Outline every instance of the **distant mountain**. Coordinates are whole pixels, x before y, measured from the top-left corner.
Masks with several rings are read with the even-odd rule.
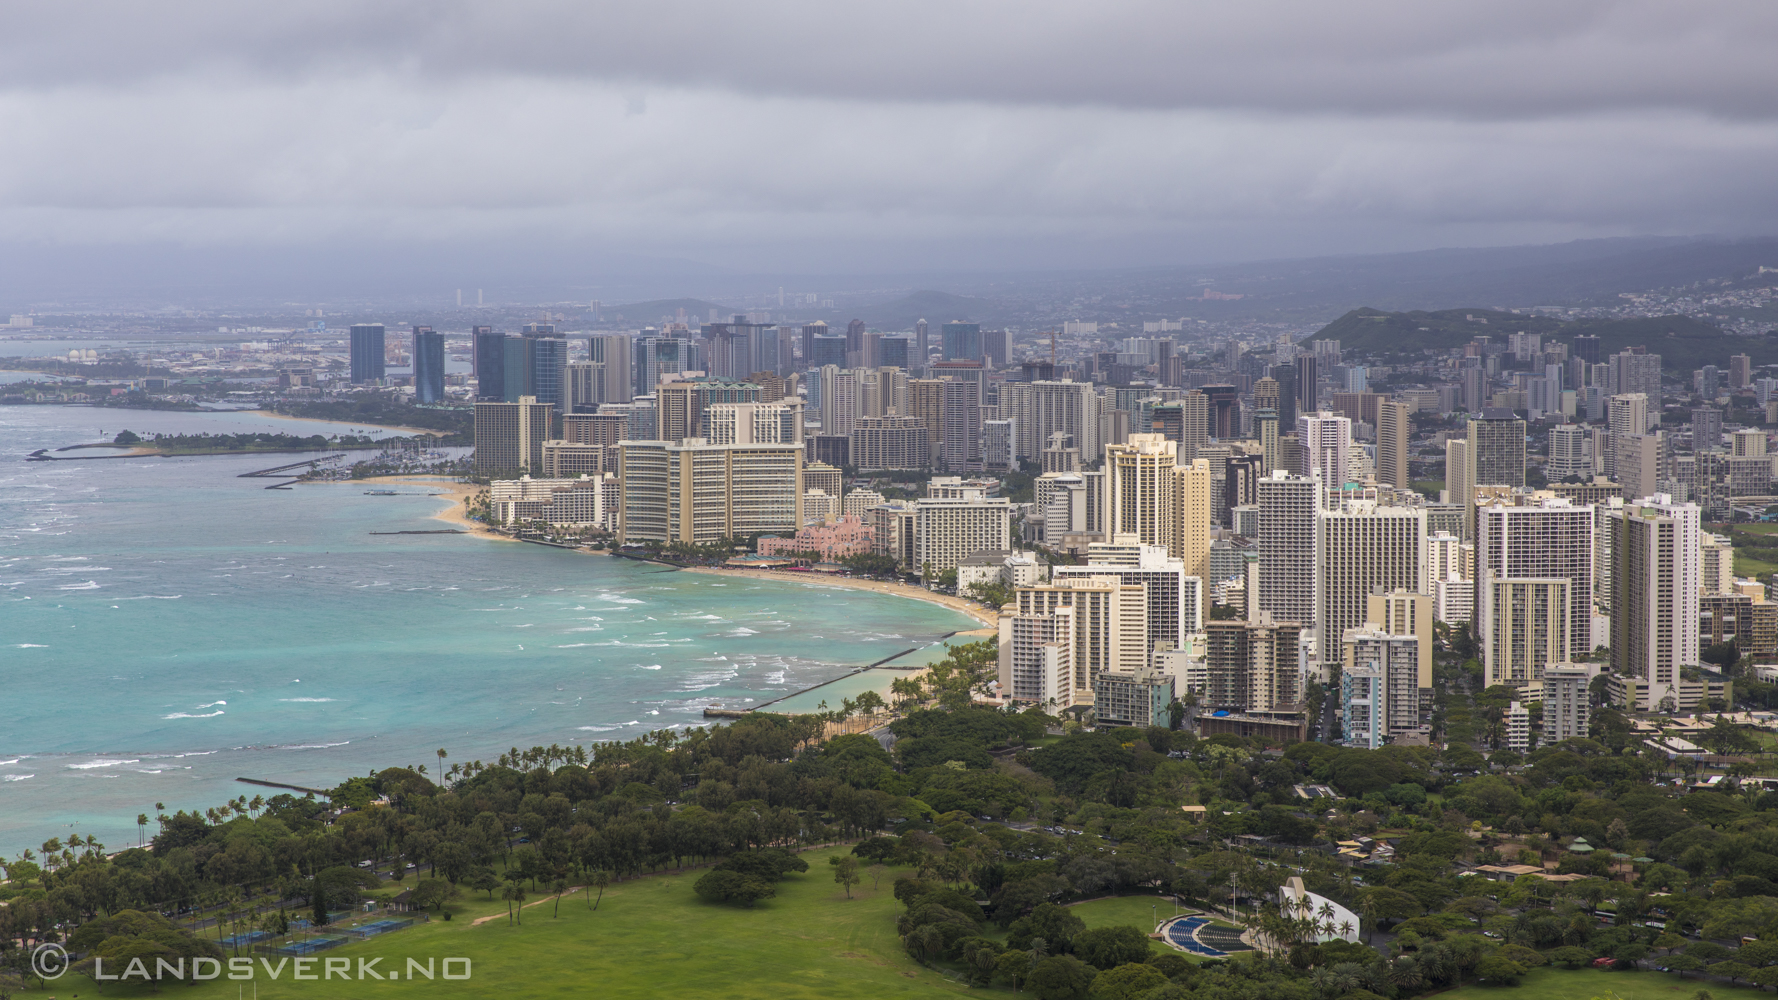
[[[863,319],[869,328],[890,331],[912,330],[917,319],[926,318],[935,337],[942,324],[953,321],[975,322],[991,325],[1004,321],[1005,307],[993,300],[966,297],[939,291],[917,291],[895,300],[856,308],[849,317]],[[846,320],[840,320],[842,330]]]
[[[718,322],[730,322],[735,314],[744,311],[701,299],[689,298],[665,299],[602,307],[601,314],[609,320],[622,315],[624,322],[638,326],[652,325],[661,322],[663,317],[676,317],[679,309],[684,309],[686,314],[685,322],[694,329],[700,325],[710,322],[710,310],[715,309]]]
[[[1571,342],[1574,336],[1588,334],[1600,337],[1600,357],[1644,344],[1650,353],[1660,354],[1665,371],[1688,372],[1712,363],[1726,370],[1730,355],[1747,353],[1756,365],[1778,363],[1778,337],[1737,337],[1703,321],[1679,315],[1619,320],[1591,319],[1565,321],[1543,316],[1481,309],[1393,312],[1362,308],[1351,311],[1304,340],[1339,339],[1342,352],[1369,353],[1398,353],[1461,347],[1479,334],[1501,339],[1514,332],[1540,333],[1548,340]]]

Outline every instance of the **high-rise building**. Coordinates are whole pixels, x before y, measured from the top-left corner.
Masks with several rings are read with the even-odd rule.
[[[927,320],[920,318],[915,325],[915,338],[914,351],[916,356],[913,360],[913,369],[923,375],[930,360],[929,351],[929,325]]]
[[[1477,507],[1475,545],[1477,596],[1477,629],[1486,645],[1495,634],[1519,637],[1521,633],[1496,630],[1493,581],[1560,579],[1572,582],[1564,595],[1568,619],[1559,632],[1568,645],[1534,664],[1540,669],[1543,662],[1568,662],[1591,653],[1592,583],[1595,571],[1594,509],[1589,505],[1575,505],[1565,498],[1540,496],[1493,500]],[[1488,684],[1503,683],[1518,685],[1538,679],[1535,671],[1525,676],[1489,674]]]
[[[1008,363],[1010,347],[1010,334],[1005,329],[984,331],[980,334],[983,356],[993,368],[1004,367]]]
[[[653,540],[671,543],[710,544],[728,538],[768,532],[793,535],[803,524],[802,474],[804,449],[800,444],[714,445],[699,437],[680,441],[625,441],[621,446],[619,543]]]
[[[1147,599],[1144,585],[1126,584],[1111,576],[1068,577],[1048,583],[1016,588],[1015,606],[1017,615],[1046,615],[1061,607],[1074,608],[1074,690],[1090,691],[1094,678],[1103,671],[1131,671],[1148,664]]]
[[[1693,447],[1694,451],[1721,449],[1723,432],[1723,414],[1721,410],[1706,406],[1691,409]]]
[[[1608,395],[1639,393],[1644,395],[1658,407],[1658,401],[1661,397],[1661,355],[1637,352],[1633,349],[1612,355],[1608,361]]]
[[[685,336],[661,336],[650,327],[633,340],[635,389],[635,395],[652,395],[663,375],[677,375],[683,372],[703,370],[700,362],[701,350],[697,342]]]
[[[1386,592],[1375,591],[1366,598],[1365,622],[1380,625],[1384,632],[1393,636],[1410,636],[1416,643],[1417,685],[1422,691],[1422,703],[1430,712],[1431,702],[1434,608],[1433,598],[1425,593],[1398,589]]]
[[[1113,539],[1126,536],[1142,544],[1169,547],[1174,535],[1172,503],[1173,473],[1176,463],[1176,445],[1155,434],[1136,434],[1126,443],[1107,447],[1105,467],[1109,492],[1107,535]]]
[[[850,453],[853,464],[861,469],[914,470],[929,468],[930,463],[930,448],[928,430],[919,417],[891,415],[880,417],[860,417],[851,431]]]
[[[712,445],[801,444],[803,440],[802,401],[798,399],[772,402],[712,402],[705,411],[702,423],[706,436]]]
[[[941,361],[929,367],[934,373],[946,376],[941,392],[941,452],[945,468],[952,470],[961,470],[980,467],[984,372],[981,362]]]
[[[1346,745],[1374,749],[1403,734],[1413,731],[1421,725],[1423,706],[1429,709],[1430,691],[1418,682],[1419,675],[1429,670],[1419,658],[1419,642],[1413,634],[1392,634],[1388,630],[1365,626],[1344,631],[1340,651],[1341,672],[1339,697],[1343,737]]]
[[[719,378],[695,377],[664,381],[656,387],[660,439],[671,442],[686,438],[711,438],[705,419],[708,408],[714,403],[753,403],[759,401],[760,389],[756,384]]]
[[[1100,459],[1103,447],[1100,430],[1102,412],[1108,407],[1094,391],[1092,384],[1064,381],[1041,381],[1019,386],[1018,392],[1024,404],[1021,412],[1008,413],[1006,405],[1009,386],[1002,386],[1002,415],[1018,419],[1021,442],[1020,455],[1033,458],[1055,432],[1067,433],[1080,452],[1082,460],[1089,463]]]
[[[1449,438],[1446,442],[1445,470],[1448,502],[1462,507],[1465,511],[1464,537],[1473,537],[1474,471],[1469,442],[1465,439]]]
[[[1512,701],[1504,714],[1505,732],[1505,741],[1507,749],[1522,753],[1528,750],[1530,745],[1530,714],[1528,709],[1518,701]]]
[[[564,380],[567,355],[567,341],[549,324],[526,324],[521,339],[530,342],[531,364],[531,389],[539,403],[549,404],[559,412],[563,410],[566,403]]]
[[[959,322],[943,323],[941,336],[942,360],[978,360],[984,357],[980,324]]]
[[[535,396],[534,385],[534,370],[535,340],[531,338],[509,337],[504,339],[503,346],[504,401],[511,403],[525,396]]]
[[[1550,744],[1573,738],[1584,738],[1588,736],[1590,713],[1590,682],[1600,669],[1595,665],[1563,663],[1547,665],[1544,670],[1542,691],[1543,711],[1543,743]]]
[[[932,378],[928,379],[911,379],[908,384],[909,413],[923,422],[927,428],[930,458],[937,459],[942,440],[943,420],[943,393],[944,379]]]
[[[1729,367],[1729,387],[1731,391],[1738,391],[1751,387],[1753,366],[1750,356],[1745,354],[1731,355]]]
[[[1412,485],[1409,467],[1409,441],[1411,425],[1410,416],[1414,409],[1407,404],[1383,400],[1378,407],[1376,456],[1377,482],[1406,490]]]
[[[1269,377],[1278,383],[1277,409],[1280,426],[1288,431],[1296,426],[1297,406],[1297,370],[1295,364],[1278,364],[1269,368]]]
[[[495,332],[490,326],[475,326],[472,333],[472,347],[477,385],[476,402],[506,402],[505,387],[506,336]]]
[[[1059,605],[1042,612],[1001,614],[998,619],[999,687],[1004,696],[1016,703],[1033,704],[1050,713],[1073,706],[1074,700],[1076,608],[1071,605]]]
[[[958,499],[926,497],[915,501],[916,531],[915,547],[916,569],[922,573],[940,574],[955,567],[963,559],[978,552],[1010,550],[1010,502],[1004,498]]]
[[[1540,680],[1547,665],[1562,662],[1572,641],[1569,628],[1576,580],[1558,577],[1531,578],[1484,575],[1477,581],[1478,602],[1477,629],[1483,641],[1483,666],[1487,684],[1520,688]]]
[[[1271,409],[1275,411],[1279,409],[1281,388],[1277,379],[1268,376],[1255,380],[1252,392],[1254,409]]]
[[[1573,477],[1582,482],[1590,481],[1593,473],[1593,462],[1588,445],[1589,428],[1576,424],[1557,424],[1550,429],[1548,438],[1549,456],[1545,470],[1547,480],[1552,483],[1559,483]]]
[[[1209,461],[1201,458],[1171,469],[1167,545],[1170,555],[1182,561],[1188,574],[1206,580],[1210,579],[1209,562],[1211,524],[1217,522],[1216,485]]]
[[[589,360],[602,365],[599,403],[619,403],[632,401],[634,395],[634,377],[633,372],[634,350],[631,338],[626,335],[594,335],[589,338]]]
[[[1607,519],[1611,537],[1611,665],[1614,673],[1638,680],[1636,709],[1649,711],[1677,709],[1680,668],[1699,663],[1699,595],[1701,583],[1700,509],[1692,503],[1675,503],[1669,494],[1656,494],[1625,503],[1620,509],[1608,511]]]
[[[542,450],[544,442],[556,438],[551,432],[554,420],[554,409],[527,395],[516,402],[478,402],[475,406],[475,442],[474,461],[477,472],[486,475],[508,475],[535,471],[541,473],[543,467]]]
[[[383,324],[354,324],[350,330],[350,380],[356,384],[379,383],[385,376],[385,328]]]
[[[1473,486],[1501,485],[1519,487],[1525,484],[1526,449],[1525,444],[1526,423],[1512,411],[1501,408],[1485,407],[1479,417],[1471,419],[1468,426],[1469,460],[1474,472]]]
[[[1582,334],[1574,337],[1572,341],[1574,356],[1590,365],[1599,363],[1600,353],[1600,339],[1595,335]]]
[[[1304,466],[1296,471],[1305,476],[1317,474],[1328,488],[1336,488],[1350,480],[1349,471],[1351,444],[1351,421],[1330,411],[1320,411],[1313,414],[1305,413],[1298,418],[1297,435],[1302,446]]]
[[[1318,363],[1315,354],[1301,354],[1296,359],[1296,408],[1299,414],[1316,413],[1319,409],[1318,372]]]
[[[1280,467],[1279,463],[1281,458],[1278,414],[1272,409],[1260,409],[1253,415],[1254,434],[1261,444],[1262,476]]]
[[[815,348],[814,339],[828,337],[830,334],[828,326],[823,320],[804,325],[801,329],[801,347],[802,369],[808,369],[818,367],[814,362]]]
[[[1226,620],[1205,622],[1205,668],[1207,672],[1206,704],[1209,709],[1248,713],[1285,713],[1301,711],[1303,694],[1299,661],[1303,627],[1299,622],[1278,620],[1263,610],[1256,621]]]
[[[412,333],[412,364],[416,402],[422,404],[435,404],[445,399],[445,359],[444,336],[425,326],[414,326]]]
[[[1083,565],[1058,565],[1051,568],[1052,580],[1094,577],[1112,577],[1127,585],[1146,586],[1148,641],[1150,651],[1163,642],[1179,649],[1186,648],[1188,637],[1202,631],[1204,587],[1201,579],[1187,574],[1184,563],[1169,556],[1163,547],[1124,542],[1120,543],[1091,543],[1088,547],[1088,562]]]
[[[1200,389],[1193,389],[1180,398],[1181,421],[1179,461],[1189,462],[1197,458],[1199,451],[1208,446],[1210,434],[1210,398]]]
[[[1015,433],[1015,422],[1009,419],[984,419],[982,435],[982,465],[985,470],[1012,470],[1016,465],[1014,437]]]
[[[1258,483],[1258,537],[1260,586],[1258,598],[1259,608],[1282,621],[1309,622],[1315,621],[1316,512],[1320,505],[1318,479],[1290,475],[1277,469]]]
[[[1424,509],[1381,506],[1364,499],[1344,503],[1341,510],[1317,510],[1315,517],[1316,530],[1314,594],[1317,656],[1322,664],[1338,663],[1340,638],[1348,628],[1355,628],[1365,623],[1368,597],[1377,589],[1427,592],[1424,558],[1426,532]],[[1265,556],[1262,551],[1261,566],[1263,574]],[[1262,505],[1262,534],[1264,526],[1264,509]]]

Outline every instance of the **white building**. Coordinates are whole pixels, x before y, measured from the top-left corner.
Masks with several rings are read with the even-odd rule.
[[[608,530],[615,527],[618,483],[610,474],[594,477],[534,479],[526,475],[517,480],[495,480],[490,483],[490,507],[493,520],[506,526],[521,521],[535,520],[559,526],[591,527]]]
[[[1517,701],[1513,701],[1505,714],[1506,736],[1507,748],[1522,753],[1530,749],[1530,711]]]
[[[1089,543],[1087,565],[1059,565],[1051,568],[1052,578],[1058,581],[1071,578],[1113,577],[1126,584],[1146,586],[1148,598],[1148,641],[1151,648],[1159,648],[1163,642],[1175,648],[1184,648],[1188,636],[1201,631],[1204,614],[1204,587],[1201,578],[1187,575],[1183,561],[1169,557],[1164,547],[1144,545],[1126,537],[1113,543]]]
[[[1565,663],[1547,666],[1544,671],[1542,689],[1544,742],[1553,743],[1570,738],[1587,736],[1590,717],[1590,702],[1589,689],[1592,678],[1599,673],[1598,665]]]
[[[1324,410],[1314,414],[1303,414],[1298,416],[1297,433],[1303,456],[1303,466],[1299,471],[1306,476],[1319,472],[1320,479],[1331,488],[1347,482],[1352,450],[1352,426],[1349,418]]]
[[[939,574],[958,566],[963,559],[977,552],[1010,550],[1010,502],[1004,498],[989,499],[979,495],[974,499],[926,497],[915,501],[915,571]]]
[[[1638,709],[1646,711],[1677,709],[1681,668],[1699,663],[1699,599],[1701,583],[1700,509],[1692,503],[1674,503],[1670,495],[1658,494],[1628,503],[1607,515],[1612,538],[1612,640],[1610,644],[1613,671],[1640,680]]]

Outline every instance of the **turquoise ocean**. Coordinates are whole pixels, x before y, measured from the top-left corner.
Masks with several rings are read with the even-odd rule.
[[[449,527],[433,516],[446,504],[418,483],[394,487],[402,496],[370,496],[362,484],[314,484],[283,491],[238,474],[298,460],[285,455],[25,462],[30,451],[106,439],[120,431],[337,433],[352,428],[238,412],[180,413],[53,406],[0,406],[0,853],[9,856],[55,837],[95,835],[111,850],[137,842],[137,814],[214,806],[229,798],[276,792],[238,782],[240,776],[323,788],[374,768],[423,764],[489,762],[510,748],[631,738],[651,729],[704,725],[703,708],[759,705],[975,624],[960,614],[924,602],[810,584],[720,578],[618,559],[462,535],[373,535]]]

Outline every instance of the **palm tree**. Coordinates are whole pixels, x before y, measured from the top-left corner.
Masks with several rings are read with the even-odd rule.
[[[515,911],[513,904],[516,902],[521,904],[526,898],[525,890],[521,884],[515,881],[510,881],[502,890],[502,898],[508,902],[509,908],[509,927],[513,923]],[[522,923],[522,904],[519,911],[519,923]]]
[[[554,917],[559,917],[560,896],[567,890],[568,886],[566,879],[559,877],[554,882],[552,888],[555,895]]]
[[[597,896],[592,902],[592,909],[596,910],[602,898],[603,891],[612,882],[612,872],[605,869],[600,869],[593,872],[590,879],[591,883],[598,891]]]
[[[148,822],[148,817],[146,813],[138,814],[136,821],[139,831],[139,847],[143,846],[145,837],[145,829]]]

